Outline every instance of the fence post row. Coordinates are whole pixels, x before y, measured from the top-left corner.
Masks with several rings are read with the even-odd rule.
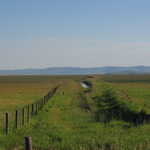
[[[48,102],[49,98],[51,98],[54,94],[56,91],[58,87],[55,88],[51,90],[53,91],[49,91],[43,98],[36,102],[32,104],[31,103],[31,107],[30,109],[30,105],[26,105],[28,106],[22,108],[21,111],[17,110],[15,112],[14,123],[15,127],[13,128],[18,129],[19,125],[20,122],[22,127],[25,123],[25,122],[29,123],[30,118],[38,113],[38,111],[42,109],[44,105]],[[4,124],[4,132],[7,136],[9,132],[9,116],[8,112],[5,113]]]
[[[15,115],[15,127],[17,130],[18,126],[18,110],[16,110]]]

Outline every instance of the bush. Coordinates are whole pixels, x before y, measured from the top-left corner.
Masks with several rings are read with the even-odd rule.
[[[119,100],[119,98],[113,89],[111,89],[109,88],[104,91],[102,95],[94,98],[96,103],[96,113],[95,111],[96,120],[102,122],[106,123],[114,119],[117,120],[121,120],[132,123],[132,124],[137,125],[143,124],[143,122],[149,122],[150,118],[150,116],[145,113],[144,111],[138,112],[136,112],[132,110],[124,103]]]
[[[107,122],[114,118],[116,115],[117,111],[119,107],[118,98],[116,94],[113,90],[109,88],[110,89],[106,89],[101,96],[97,97],[95,97],[96,107],[96,117],[97,121],[103,122]]]

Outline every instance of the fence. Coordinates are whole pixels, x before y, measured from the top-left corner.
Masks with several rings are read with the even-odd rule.
[[[38,113],[48,101],[55,93],[57,91],[58,87],[55,87],[55,88],[48,92],[44,97],[32,104],[27,105],[24,107],[15,111],[11,112],[7,112],[3,114],[3,118],[2,133],[6,135],[7,135],[11,132],[13,132],[17,129],[22,127],[26,124],[29,123],[30,119],[34,116],[38,114]]]

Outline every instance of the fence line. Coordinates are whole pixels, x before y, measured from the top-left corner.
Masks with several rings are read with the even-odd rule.
[[[50,91],[43,97],[39,100],[34,103],[30,104],[27,105],[22,108],[17,110],[13,112],[8,112],[4,113],[3,126],[2,125],[3,134],[7,135],[10,133],[8,132],[13,132],[17,129],[22,127],[26,124],[29,123],[30,119],[34,116],[38,114],[38,113],[49,100],[55,93],[57,91],[58,87],[53,88],[51,91]]]

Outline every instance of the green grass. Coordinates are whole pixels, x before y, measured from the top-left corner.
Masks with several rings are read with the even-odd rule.
[[[121,95],[124,100],[130,103],[131,103],[135,102],[133,103],[137,104],[139,111],[142,109],[146,111],[146,112],[150,114],[150,75],[111,75],[107,76],[102,76],[101,78],[109,84],[118,91],[118,95]]]
[[[93,97],[102,95],[106,88],[113,88],[117,93],[119,97],[123,102],[127,102],[127,106],[135,111],[139,111],[144,107],[148,111],[150,106],[144,106],[143,102],[144,103],[148,104],[148,91],[149,85],[146,83],[138,83],[140,82],[132,83],[108,82],[104,81],[104,77],[100,76],[96,76],[93,78],[89,79],[93,85],[92,91],[87,92],[80,86],[79,81],[86,77],[80,76],[46,77],[42,77],[30,77],[30,80],[26,77],[19,77],[19,78],[16,84],[17,76],[11,83],[12,79],[6,79],[7,83],[2,81],[4,85],[8,84],[14,87],[19,84],[22,88],[24,87],[27,93],[24,93],[25,98],[19,101],[24,101],[29,98],[25,97],[27,96],[31,97],[29,101],[34,102],[32,101],[36,96],[36,91],[40,98],[49,88],[50,88],[59,83],[61,85],[59,89],[55,95],[48,103],[39,114],[32,119],[29,124],[18,130],[14,133],[10,133],[8,136],[0,135],[0,149],[4,150],[11,149],[15,149],[15,148],[19,150],[23,149],[23,140],[24,136],[31,136],[33,140],[33,146],[38,148],[42,150],[53,150],[51,149],[60,150],[94,150],[98,149],[100,150],[104,149],[111,150],[111,149],[118,150],[133,150],[137,147],[137,150],[146,150],[150,149],[150,125],[146,124],[139,126],[135,127],[130,125],[130,123],[120,120],[113,120],[106,124],[95,121],[95,113],[96,109],[95,104]],[[81,101],[88,104],[90,106],[90,110],[83,109],[85,108],[81,106]],[[9,95],[11,100],[15,96],[14,92],[11,92],[11,88],[9,85]],[[10,105],[9,104],[5,108],[0,105],[0,109],[4,110],[9,109]],[[125,90],[131,98],[128,100],[126,94],[125,96],[122,90]],[[16,102],[16,107],[21,107],[21,104]],[[143,90],[140,95],[138,89]],[[31,88],[34,92],[31,94],[30,92]],[[26,101],[26,104],[31,103]],[[40,87],[42,88],[40,93]],[[27,88],[26,90],[25,83]],[[33,93],[33,97],[31,96]]]

